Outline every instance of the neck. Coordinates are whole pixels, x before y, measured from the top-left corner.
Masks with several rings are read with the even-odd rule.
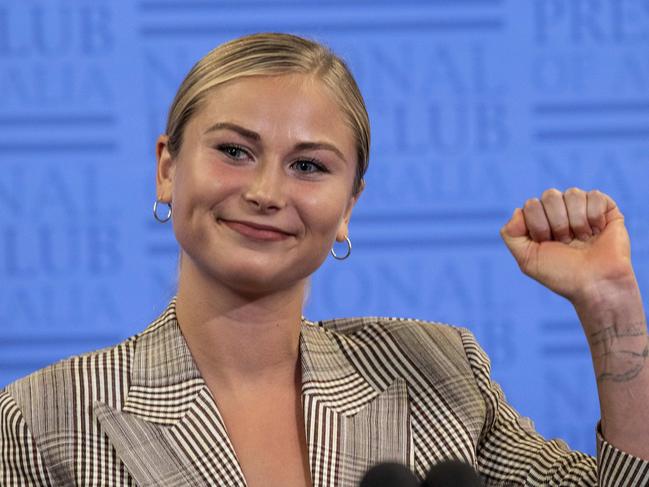
[[[272,293],[253,297],[243,295],[203,274],[186,255],[179,276],[176,310],[179,325],[199,370],[207,382],[215,383],[224,388],[256,387],[262,384],[269,387],[295,384],[298,367],[300,326],[306,280],[298,282],[295,286]]]

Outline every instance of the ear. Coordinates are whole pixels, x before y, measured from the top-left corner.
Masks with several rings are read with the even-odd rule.
[[[166,203],[171,203],[172,197],[173,178],[175,170],[175,165],[174,160],[168,149],[168,141],[169,137],[166,135],[160,135],[157,140],[156,145],[156,156],[157,160],[156,175],[156,189],[157,199]]]
[[[352,211],[359,198],[363,191],[365,187],[365,182],[361,180],[361,184],[359,190],[356,195],[351,196],[346,207],[343,219],[336,235],[336,241],[342,242],[346,239],[344,238],[349,236],[349,224],[351,217]]]

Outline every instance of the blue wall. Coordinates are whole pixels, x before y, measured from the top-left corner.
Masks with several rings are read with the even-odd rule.
[[[612,195],[625,213],[632,240],[634,261],[641,288],[648,292],[649,237],[647,185],[649,169],[649,3],[641,0],[442,0],[414,1],[356,0],[196,1],[0,0],[0,385],[68,355],[112,344],[142,329],[166,304],[175,290],[177,247],[170,226],[157,224],[150,213],[154,197],[154,139],[163,130],[167,108],[182,77],[198,58],[220,42],[246,33],[272,30],[304,34],[325,42],[349,61],[365,95],[373,126],[373,146],[366,190],[352,218],[353,256],[345,262],[327,261],[315,276],[306,314],[310,319],[358,315],[409,316],[466,326],[474,331],[492,358],[495,376],[516,408],[533,418],[543,435],[564,437],[572,447],[593,453],[598,406],[587,346],[571,306],[521,274],[497,234],[514,209],[549,187],[599,189]]]

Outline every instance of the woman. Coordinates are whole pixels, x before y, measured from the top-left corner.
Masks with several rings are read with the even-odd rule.
[[[166,133],[157,140],[157,198],[153,214],[162,222],[170,219],[182,251],[177,294],[162,315],[140,334],[115,347],[62,361],[9,386],[0,394],[2,485],[155,485],[354,486],[371,465],[386,460],[403,462],[422,478],[434,463],[455,457],[476,466],[487,485],[596,485],[631,485],[649,484],[649,444],[647,338],[643,307],[629,257],[629,243],[622,215],[609,196],[596,192],[550,190],[516,210],[500,233],[523,271],[573,303],[587,335],[598,380],[602,413],[598,460],[568,450],[562,442],[543,440],[506,402],[498,387],[490,381],[488,360],[467,330],[411,320],[391,319],[344,319],[316,324],[301,318],[308,277],[323,263],[335,240],[351,245],[348,228],[352,210],[362,191],[369,150],[369,124],[360,92],[344,64],[322,46],[295,36],[262,33],[228,42],[206,55],[187,75],[171,107]],[[169,204],[166,216],[159,213],[163,203]]]

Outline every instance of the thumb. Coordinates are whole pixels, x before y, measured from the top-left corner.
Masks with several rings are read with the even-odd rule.
[[[513,239],[519,239],[523,237],[527,240],[528,232],[522,209],[516,207],[510,219],[500,230],[501,237],[507,242]]]
[[[524,257],[527,253],[529,246],[532,241],[529,236],[522,209],[516,207],[511,218],[500,230],[500,234],[509,250],[520,265],[524,259]]]

